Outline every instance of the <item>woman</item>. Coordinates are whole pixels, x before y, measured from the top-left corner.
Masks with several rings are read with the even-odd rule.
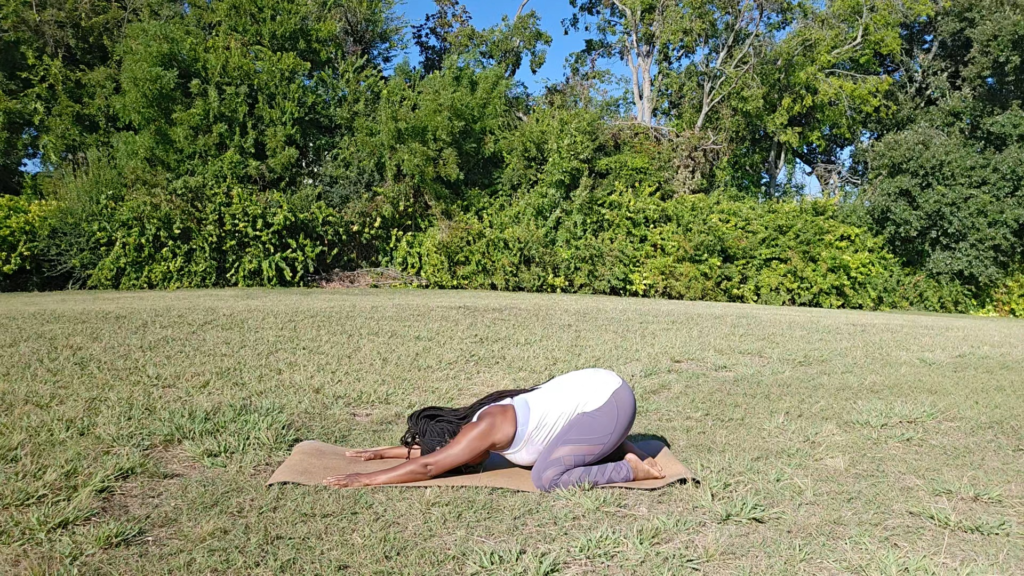
[[[462,409],[430,407],[413,412],[408,419],[408,429],[401,441],[402,446],[347,452],[348,456],[365,460],[405,458],[406,462],[391,468],[368,474],[350,474],[329,478],[323,482],[332,487],[350,487],[413,482],[427,480],[463,466],[483,464],[490,452],[497,452],[516,465],[533,467],[531,475],[534,484],[541,492],[584,484],[599,485],[665,477],[659,464],[625,440],[634,421],[636,408],[634,395],[628,384],[614,372],[600,369],[586,369],[562,375],[532,389],[495,392]],[[598,463],[618,448],[625,454],[622,460]]]

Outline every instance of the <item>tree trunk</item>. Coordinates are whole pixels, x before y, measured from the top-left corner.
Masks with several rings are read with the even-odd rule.
[[[653,56],[643,62],[642,70],[643,74],[642,76],[643,84],[642,88],[643,92],[643,118],[640,120],[647,125],[653,125],[653,113],[654,105],[652,73],[651,69],[653,62]]]
[[[627,50],[624,58],[631,71],[632,86],[637,122],[653,126],[654,101],[656,97],[653,76],[653,65],[657,48],[657,39],[651,44],[640,44],[640,29],[642,24],[639,12],[635,14],[618,0],[613,0],[625,17],[623,26],[628,27]],[[655,25],[660,29],[660,23]]]
[[[768,161],[768,194],[770,198],[775,198],[778,183],[778,179],[785,165],[786,157],[786,148],[777,141],[773,141],[772,148]]]

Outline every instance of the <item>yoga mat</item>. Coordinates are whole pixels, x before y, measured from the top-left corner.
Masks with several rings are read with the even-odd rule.
[[[325,478],[348,473],[367,473],[395,466],[404,461],[394,459],[365,461],[345,456],[345,452],[352,449],[314,441],[305,441],[295,446],[291,454],[273,474],[267,484],[292,483],[307,485],[320,485]],[[509,489],[530,492],[538,492],[532,483],[529,469],[517,467],[493,452],[479,473],[445,475],[431,480],[397,485],[402,486],[471,486]],[[648,490],[661,488],[674,483],[700,483],[691,471],[676,459],[664,444],[655,440],[649,440],[634,443],[643,451],[655,457],[667,476],[663,479],[638,481],[605,485],[601,488],[613,487]]]

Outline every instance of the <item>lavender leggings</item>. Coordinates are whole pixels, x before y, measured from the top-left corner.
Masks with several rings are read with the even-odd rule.
[[[625,461],[595,464],[610,454],[626,439],[635,419],[636,405],[634,394],[627,384],[623,384],[597,409],[577,415],[568,422],[541,453],[531,472],[532,482],[541,491],[550,491],[556,488],[567,488],[585,483],[595,486],[633,480],[633,471]]]

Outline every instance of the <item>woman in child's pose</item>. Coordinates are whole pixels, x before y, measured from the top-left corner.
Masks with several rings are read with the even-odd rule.
[[[427,480],[459,467],[482,463],[493,450],[519,466],[532,466],[532,481],[539,490],[546,491],[583,484],[597,485],[665,477],[660,465],[626,440],[636,414],[635,398],[629,385],[614,372],[601,369],[585,369],[559,376],[536,388],[495,392],[464,408],[427,407],[412,413],[408,418],[408,429],[401,441],[402,446],[349,452],[348,456],[369,460],[406,457],[406,462],[378,472],[337,476],[323,481],[329,486],[348,487],[403,483]],[[597,463],[618,449],[625,454],[621,461]]]

